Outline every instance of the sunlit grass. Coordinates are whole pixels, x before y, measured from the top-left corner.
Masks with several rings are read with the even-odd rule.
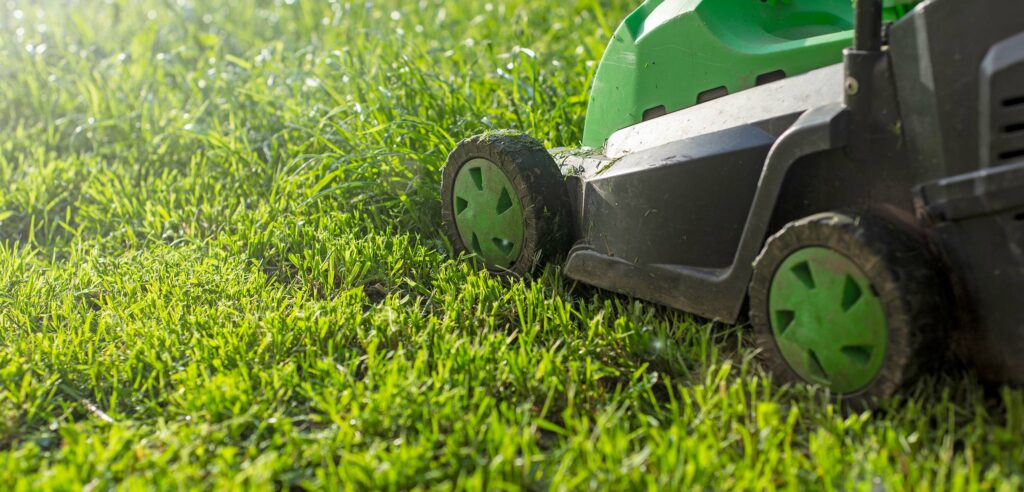
[[[1024,486],[1024,392],[982,389],[967,376],[936,376],[874,414],[843,413],[812,388],[774,388],[759,370],[743,329],[712,325],[676,312],[575,286],[550,269],[536,281],[504,282],[448,257],[439,227],[439,169],[458,139],[490,129],[524,129],[554,147],[579,143],[590,74],[614,26],[634,1],[293,1],[15,1],[0,2],[0,477],[7,489],[140,487],[381,488],[780,488],[918,490],[924,487],[1018,490]]]

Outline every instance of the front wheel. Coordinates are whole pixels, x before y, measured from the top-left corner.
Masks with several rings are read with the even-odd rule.
[[[540,142],[525,134],[513,133],[492,133],[469,138],[459,144],[449,157],[442,176],[442,214],[447,236],[455,252],[474,255],[493,273],[522,276],[551,259],[565,253],[570,230],[568,193],[563,177],[552,157]]]
[[[842,400],[868,408],[881,399],[888,398],[919,375],[923,365],[935,359],[934,348],[941,339],[949,316],[943,283],[925,241],[903,227],[879,216],[850,213],[823,213],[790,224],[769,240],[756,262],[750,290],[751,319],[762,356],[778,382],[805,382],[827,387]]]

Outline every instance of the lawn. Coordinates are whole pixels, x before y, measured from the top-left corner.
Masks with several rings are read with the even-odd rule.
[[[830,405],[828,395],[809,387],[775,388],[760,369],[746,329],[718,325],[656,306],[574,285],[552,267],[533,280],[504,281],[451,258],[440,231],[439,178],[447,154],[462,137],[493,129],[523,129],[553,147],[579,144],[588,84],[605,42],[635,0],[442,0],[349,2],[334,0],[3,0],[0,10],[0,478],[9,490],[200,489],[627,489],[1020,490],[1024,485],[1024,390],[983,387],[962,370],[933,375],[874,413],[853,413]]]

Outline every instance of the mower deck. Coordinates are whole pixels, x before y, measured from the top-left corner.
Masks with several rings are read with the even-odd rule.
[[[606,155],[558,151],[553,153],[567,179],[578,241],[566,261],[565,274],[575,280],[727,322],[735,322],[740,316],[753,262],[766,235],[773,208],[752,203],[774,204],[788,165],[813,150],[807,142],[817,142],[819,151],[839,146],[842,132],[832,127],[842,124],[842,65],[835,65],[724,97],[621,130],[610,138]],[[770,153],[786,131],[799,136],[797,149],[781,145],[774,155]]]

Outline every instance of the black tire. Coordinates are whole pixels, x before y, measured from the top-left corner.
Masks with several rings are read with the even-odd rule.
[[[501,132],[475,136],[462,141],[449,156],[443,171],[441,192],[442,202],[442,216],[447,237],[456,255],[472,252],[462,240],[456,225],[453,199],[455,179],[463,165],[475,159],[486,159],[497,165],[515,189],[523,209],[524,231],[523,244],[518,258],[511,266],[499,268],[488,267],[493,273],[503,275],[526,276],[535,269],[566,253],[571,232],[569,197],[563,176],[550,154],[540,142],[524,133]]]
[[[810,247],[824,247],[840,253],[850,260],[866,274],[882,306],[887,322],[887,349],[880,369],[874,379],[863,389],[835,397],[856,408],[870,408],[893,395],[920,376],[928,365],[937,361],[950,317],[950,302],[940,268],[925,239],[906,227],[877,215],[839,212],[819,214],[789,224],[769,240],[754,266],[754,273],[750,288],[750,319],[755,330],[761,358],[778,383],[806,383],[784,358],[772,330],[769,306],[769,295],[774,276],[785,260],[796,251]]]

